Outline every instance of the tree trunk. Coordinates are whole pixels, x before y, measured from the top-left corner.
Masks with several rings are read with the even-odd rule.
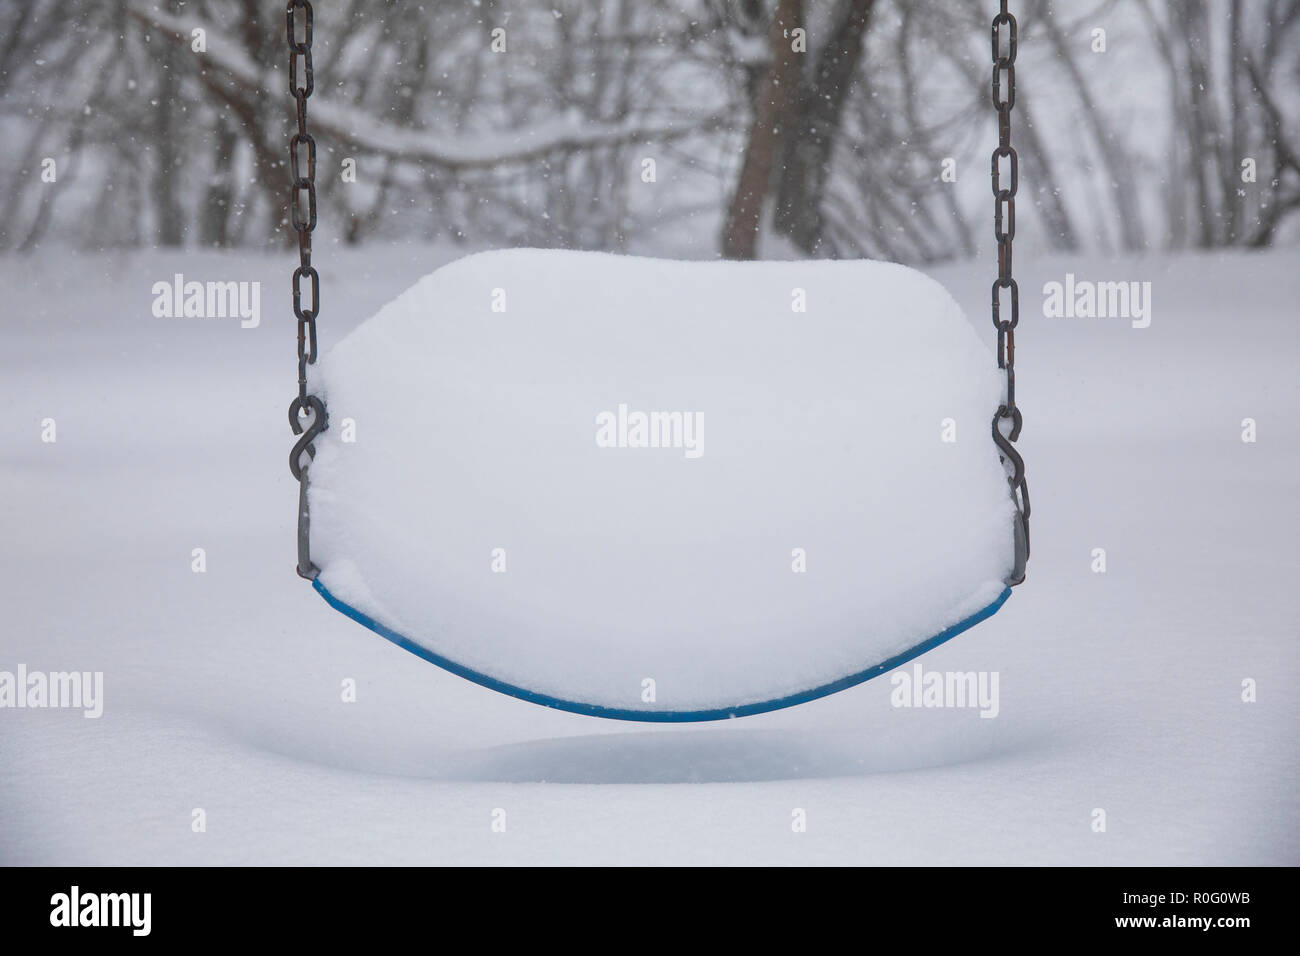
[[[1225,204],[1225,243],[1231,245],[1240,242],[1241,198],[1238,193],[1240,182],[1238,175],[1245,148],[1245,121],[1246,107],[1241,96],[1242,58],[1241,28],[1242,12],[1240,0],[1232,0],[1229,10],[1230,19],[1227,76],[1229,101],[1230,135],[1220,162],[1223,196]]]
[[[769,32],[769,46],[772,59],[760,84],[742,167],[727,215],[722,238],[722,252],[725,257],[735,259],[756,259],[763,212],[782,138],[790,124],[792,108],[798,103],[797,92],[800,81],[800,53],[794,52],[790,31],[802,25],[802,0],[779,0]]]
[[[774,224],[777,231],[787,236],[805,253],[816,255],[820,251],[824,230],[822,209],[833,152],[841,125],[844,107],[861,59],[866,31],[874,0],[842,0],[835,14],[829,40],[821,50],[813,77],[800,85],[794,128],[783,144],[781,173]]]
[[[1219,243],[1215,224],[1220,210],[1213,185],[1219,177],[1216,170],[1219,144],[1219,128],[1211,97],[1211,78],[1206,52],[1208,44],[1208,20],[1205,7],[1201,0],[1185,0],[1176,19],[1186,51],[1186,80],[1190,103],[1185,125],[1190,147],[1189,161],[1196,192],[1198,245],[1209,249]]]
[[[223,248],[229,245],[229,219],[234,198],[234,178],[233,167],[236,139],[235,131],[223,115],[218,117],[212,131],[213,147],[213,166],[209,185],[206,193],[200,227],[202,245]]]
[[[180,79],[178,74],[177,51],[174,44],[162,43],[159,55],[161,89],[158,94],[154,130],[156,153],[153,181],[153,194],[157,212],[156,239],[158,244],[164,246],[181,246],[184,240],[184,224],[183,213],[176,194],[176,179],[180,158],[177,138],[182,134],[176,122]],[[179,14],[180,8],[178,0],[171,0],[165,10],[170,14]]]

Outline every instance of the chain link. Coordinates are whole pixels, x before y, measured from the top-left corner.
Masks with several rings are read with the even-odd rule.
[[[297,132],[289,139],[291,177],[290,222],[297,235],[300,261],[292,276],[292,305],[297,321],[298,393],[289,407],[289,421],[293,434],[300,436],[290,453],[290,471],[299,483],[298,538],[298,575],[313,580],[320,571],[310,560],[307,494],[308,468],[315,451],[313,441],[327,426],[327,413],[323,401],[308,391],[307,366],[315,363],[317,356],[316,320],[320,309],[320,277],[312,262],[312,234],[317,222],[315,178],[317,154],[316,143],[308,129],[308,99],[315,88],[312,54],[313,10],[309,0],[286,0],[286,20],[289,55],[289,90],[296,103]],[[304,306],[303,279],[307,279],[311,302]],[[302,40],[298,39],[301,12]]]
[[[1018,155],[1011,143],[1011,113],[1015,103],[1015,65],[1017,50],[1017,21],[1008,9],[1008,0],[1001,0],[1000,11],[992,20],[992,101],[998,116],[998,144],[991,156],[991,179],[994,198],[994,233],[998,248],[998,276],[992,286],[991,302],[992,320],[996,330],[998,366],[1006,373],[1005,403],[999,406],[992,423],[993,438],[1000,450],[1017,513],[1015,565],[1008,583],[1017,584],[1024,580],[1026,563],[1029,552],[1029,525],[1030,505],[1023,459],[1012,444],[1019,438],[1023,422],[1022,414],[1016,403],[1015,362],[1015,331],[1019,321],[1019,289],[1013,274],[1012,246],[1015,233],[1015,200],[1018,189]],[[1005,162],[1007,179],[1004,186],[1002,169]],[[1009,309],[1004,316],[1004,291]],[[1003,422],[1010,424],[1007,432],[1003,431]]]

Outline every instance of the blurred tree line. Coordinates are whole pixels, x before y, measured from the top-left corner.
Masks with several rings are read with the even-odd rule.
[[[349,242],[413,239],[748,257],[776,253],[928,262],[973,254],[991,239],[988,155],[994,141],[989,26],[996,3],[973,0],[317,0],[312,120],[320,145],[321,225]],[[27,250],[62,237],[89,246],[256,246],[287,243],[287,140],[291,119],[283,4],[264,0],[0,0],[0,250]],[[1016,0],[1020,42],[1013,137],[1020,154],[1022,228],[1037,249],[1123,251],[1153,248],[1260,246],[1296,236],[1300,193],[1300,0]],[[946,159],[957,172],[955,183],[940,175]],[[58,179],[41,179],[51,157]]]

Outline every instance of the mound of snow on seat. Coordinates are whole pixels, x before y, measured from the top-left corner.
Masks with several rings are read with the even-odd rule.
[[[998,598],[1012,562],[1012,504],[988,425],[1002,393],[995,362],[944,288],[912,269],[880,262],[679,262],[571,252],[520,250],[470,255],[422,279],[335,346],[319,363],[332,426],[318,440],[310,487],[313,556],[332,595],[438,656],[530,692],[611,708],[652,711],[726,708],[786,697],[860,672],[944,630]],[[658,426],[660,447],[641,447],[638,412]]]

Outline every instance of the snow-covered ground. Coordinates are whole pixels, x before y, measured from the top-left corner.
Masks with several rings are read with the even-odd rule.
[[[0,670],[103,671],[104,716],[89,720],[76,710],[0,709],[0,863],[1086,863],[1300,863],[1296,786],[1300,745],[1297,473],[1300,469],[1300,277],[1293,249],[1259,255],[1191,256],[1127,262],[1017,259],[1024,295],[1018,379],[1034,517],[1029,579],[994,618],[920,659],[926,669],[998,672],[999,710],[893,708],[887,677],[795,709],[718,724],[662,727],[610,722],[546,710],[487,691],[429,666],[335,613],[293,571],[295,486],[287,470],[286,405],[294,390],[294,334],[285,299],[290,256],[167,254],[0,259],[5,302],[0,330]],[[401,248],[317,251],[324,277],[323,348],[452,254],[445,249]],[[1043,319],[1040,288],[1070,271],[1080,279],[1152,281],[1151,327],[1138,329],[1125,319]],[[180,271],[190,280],[262,280],[262,323],[153,317],[151,285]],[[989,342],[987,265],[935,269]],[[207,573],[192,573],[192,549],[206,549]],[[55,419],[58,441],[42,442],[42,420]],[[1244,418],[1256,420],[1258,441],[1242,442]],[[1094,548],[1106,549],[1107,573],[1093,572]],[[341,701],[343,680],[356,680],[357,702]],[[1256,682],[1258,701],[1242,702],[1244,680]],[[806,833],[791,828],[795,809],[806,812]],[[193,832],[194,809],[204,810],[206,832]],[[1094,832],[1095,809],[1106,811],[1106,832]]]

